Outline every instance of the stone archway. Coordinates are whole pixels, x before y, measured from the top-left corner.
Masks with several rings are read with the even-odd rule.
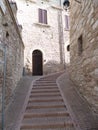
[[[32,75],[43,75],[43,56],[41,51],[39,50],[34,50],[32,54]]]

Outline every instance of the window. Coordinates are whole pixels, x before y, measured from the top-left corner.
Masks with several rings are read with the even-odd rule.
[[[82,34],[78,39],[78,54],[81,55],[83,51],[83,39]]]
[[[47,24],[47,10],[39,9],[39,23],[42,23]]]
[[[67,46],[67,51],[70,51],[70,45]]]
[[[67,15],[65,15],[65,30],[69,30],[69,16]]]

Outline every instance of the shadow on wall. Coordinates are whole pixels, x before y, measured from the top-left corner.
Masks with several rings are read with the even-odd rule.
[[[43,65],[43,73],[46,75],[51,73],[58,72],[64,70],[65,67],[64,64],[61,64],[56,61],[52,60],[50,61],[49,61]]]
[[[26,64],[24,68],[23,66],[23,76],[28,75],[32,76],[30,75],[32,75],[32,71],[29,66],[29,65]]]

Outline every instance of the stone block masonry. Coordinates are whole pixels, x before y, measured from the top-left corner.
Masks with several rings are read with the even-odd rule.
[[[55,3],[53,6],[54,0],[48,1],[40,0],[33,2],[30,1],[26,2],[26,0],[22,1],[21,0],[17,0],[18,12],[17,14],[18,16],[19,23],[22,24],[23,28],[23,30],[22,35],[25,46],[24,57],[25,60],[24,60],[26,72],[26,74],[32,73],[33,64],[32,55],[33,51],[35,50],[39,50],[42,52],[43,56],[43,74],[47,74],[55,72],[57,72],[64,69],[65,59],[64,55],[66,55],[64,51],[64,46],[65,48],[64,41],[63,31],[64,32],[62,17],[63,17],[62,11],[63,13],[63,9]],[[39,8],[47,11],[47,24],[40,23],[39,20]],[[68,39],[67,41],[69,42]],[[66,42],[65,43],[66,45]]]
[[[5,10],[5,12],[3,12],[3,8],[0,4],[0,113],[1,115],[1,110],[2,104],[1,106],[2,98],[2,89],[4,89],[3,83],[4,79],[4,71],[6,71],[5,84],[5,95],[3,103],[4,101],[5,108],[6,108],[8,104],[12,101],[12,98],[13,92],[18,82],[22,76],[23,71],[24,57],[24,48],[23,41],[22,41],[20,33],[13,13],[9,2],[7,0],[3,0],[2,2]],[[6,69],[4,69],[4,64],[6,67]],[[6,56],[6,59],[4,59],[4,56]],[[5,47],[6,49],[6,50],[4,49]]]
[[[96,0],[91,0],[81,1],[81,3],[80,4],[72,0],[71,1],[71,28],[70,32],[71,44],[71,59],[70,74],[71,78],[78,87],[77,88],[80,92],[87,100],[90,104],[94,112],[98,113],[98,1]]]

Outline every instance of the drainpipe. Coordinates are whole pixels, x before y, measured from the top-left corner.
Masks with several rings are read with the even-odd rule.
[[[64,34],[62,32],[63,37],[62,35],[63,39],[63,46],[62,44],[63,48],[63,59],[64,69],[66,69],[65,60],[65,54],[64,41]],[[60,0],[60,5],[62,8],[62,0]],[[62,23],[63,25],[63,22]],[[63,31],[63,30],[62,29],[62,31]]]
[[[62,10],[59,10],[58,13],[58,24],[59,36],[59,40],[60,54],[60,63],[63,64],[64,70],[66,68],[65,63],[65,56],[64,52],[65,54],[64,47],[64,39],[63,28],[62,21],[63,23],[62,18]],[[60,7],[62,2],[61,1],[61,0],[60,1]]]

